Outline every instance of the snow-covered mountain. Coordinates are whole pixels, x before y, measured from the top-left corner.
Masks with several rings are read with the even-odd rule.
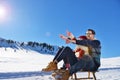
[[[19,42],[15,43],[13,48],[13,44],[8,44],[5,39],[0,38],[0,56],[0,80],[53,80],[55,79],[51,76],[51,72],[42,72],[41,69],[45,67],[46,67],[47,64],[53,59],[54,55],[39,53],[41,52],[37,51],[29,46],[28,47],[26,42],[25,46],[21,47]],[[120,56],[116,57],[110,58],[102,58],[101,61],[101,67],[99,68],[99,72],[96,72],[96,76],[98,80],[120,80]],[[87,76],[87,73],[78,73],[77,76],[82,77]],[[58,65],[58,67],[61,67],[63,62],[61,61]]]
[[[24,42],[19,42],[12,40],[8,40],[1,38],[0,39],[0,47],[4,47],[5,49],[9,48],[13,48],[15,51],[21,49],[23,49],[35,51],[42,53],[49,54],[53,54],[54,55],[59,48],[59,46],[51,45],[46,43],[32,42],[34,41]]]

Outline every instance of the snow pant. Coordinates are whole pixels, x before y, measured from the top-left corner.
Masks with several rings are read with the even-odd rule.
[[[94,63],[93,59],[89,56],[84,56],[80,59],[78,60],[76,56],[75,55],[75,54],[71,48],[69,47],[63,47],[65,48],[61,48],[57,53],[53,60],[57,60],[55,61],[60,62],[62,59],[64,62],[64,64],[69,63],[70,65],[70,70],[69,68],[70,72],[70,76],[71,75],[74,73],[77,73],[75,72],[82,70],[80,69],[85,70],[90,70],[94,69],[95,64]]]

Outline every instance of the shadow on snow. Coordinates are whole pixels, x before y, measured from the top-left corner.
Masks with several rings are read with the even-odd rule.
[[[30,77],[34,76],[38,76],[51,75],[51,72],[45,72],[37,71],[35,72],[5,72],[7,73],[3,72],[5,73],[0,73],[0,79],[6,79],[17,78]]]
[[[112,67],[114,68],[110,67],[112,68],[102,68],[98,69],[101,71],[101,70],[103,71],[106,70],[104,71],[109,70],[120,70],[120,67]]]
[[[33,72],[5,72],[7,73],[3,72],[3,74],[1,71],[0,75],[0,79],[5,79],[18,78],[28,77],[37,76],[42,76],[51,75],[51,72],[45,72],[39,71],[35,71]],[[101,68],[98,70],[102,71],[113,70],[120,70],[120,67],[114,67],[112,68]]]

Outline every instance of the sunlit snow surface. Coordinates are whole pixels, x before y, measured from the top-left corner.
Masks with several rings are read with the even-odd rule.
[[[37,52],[33,51],[31,51],[23,49],[22,50],[20,49],[16,50],[9,48],[0,48],[0,80],[53,80],[55,79],[51,76],[51,72],[47,73],[49,72],[42,72],[41,69],[47,65],[53,58],[54,56],[49,55],[45,54],[41,54]],[[120,57],[116,57],[112,58],[105,58],[103,59],[102,57],[101,62],[102,64],[98,72],[96,72],[96,76],[98,80],[120,80]],[[84,72],[80,73],[77,73],[78,78],[79,77],[83,77],[87,76],[87,73],[83,73]],[[59,67],[62,66],[62,62],[58,64]]]

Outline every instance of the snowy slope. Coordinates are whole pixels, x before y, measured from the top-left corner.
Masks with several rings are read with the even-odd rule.
[[[14,49],[14,51],[21,49],[29,50],[36,51],[42,54],[50,54],[54,55],[56,52],[57,50],[58,52],[59,46],[47,44],[48,43],[42,43],[30,41],[28,42],[20,42],[12,40],[8,40],[1,38],[0,39],[0,47],[2,47],[6,49],[6,48],[10,48]]]
[[[23,49],[19,49],[15,51],[11,48],[7,48],[7,50],[6,51],[4,47],[0,48],[0,80],[54,80],[52,76],[50,74],[52,73],[48,72],[50,73],[41,72],[41,69],[46,66],[49,62],[50,61],[52,60],[54,56],[49,55],[45,54],[41,54],[35,51]],[[96,73],[96,75],[97,79],[102,80],[120,80],[120,57],[117,57],[113,58],[106,58],[101,60],[102,64],[102,65],[99,70],[100,71]],[[77,75],[80,77],[82,77],[88,74],[86,73],[78,73]],[[62,65],[62,61],[60,64],[59,62],[59,66],[61,66]]]

